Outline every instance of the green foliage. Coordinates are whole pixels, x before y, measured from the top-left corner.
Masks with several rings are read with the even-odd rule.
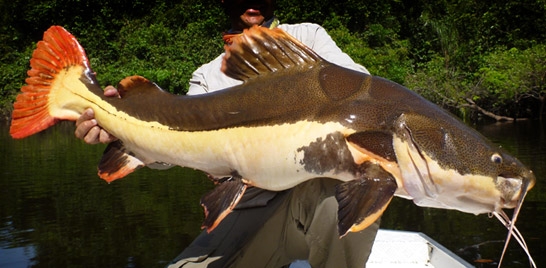
[[[508,49],[499,49],[485,56],[483,67],[480,68],[478,75],[482,82],[480,86],[483,88],[483,92],[493,100],[489,102],[495,109],[502,109],[511,108],[510,111],[501,111],[514,116],[519,115],[514,113],[520,113],[532,111],[533,106],[537,107],[536,102],[543,102],[546,95],[546,45],[536,45],[523,51],[516,48]],[[532,116],[527,113],[522,116]]]
[[[406,41],[390,38],[396,35],[389,30],[378,24],[370,26],[370,31],[362,34],[356,34],[352,33],[343,25],[338,17],[332,15],[332,18],[324,23],[324,27],[331,29],[329,33],[336,42],[338,46],[356,62],[364,66],[369,70],[371,74],[384,77],[388,77],[389,79],[399,83],[404,83],[405,78],[411,71],[411,62],[408,56],[407,43]],[[378,45],[372,48],[369,44],[370,40]],[[378,50],[376,47],[382,47]]]
[[[438,56],[430,61],[413,74],[407,77],[406,84],[425,97],[446,107],[461,109],[468,105],[468,98],[483,108],[494,113],[511,117],[539,117],[543,112],[546,93],[546,45],[536,45],[525,50],[500,48],[483,56],[481,61],[477,66],[477,72],[469,72],[463,68],[447,67],[446,58]]]
[[[185,28],[174,28],[166,27],[161,23],[148,25],[144,23],[136,25],[127,25],[120,30],[120,37],[115,44],[118,60],[114,62],[102,58],[98,55],[92,59],[92,66],[96,66],[96,70],[100,81],[107,84],[114,84],[124,77],[137,74],[145,77],[155,82],[162,87],[174,93],[182,93],[186,91],[190,75],[197,67],[219,55],[222,50],[219,32],[214,36],[202,36],[203,32],[210,31],[210,25],[216,23],[211,21],[207,23],[201,22],[188,24]]]
[[[546,41],[546,5],[540,0],[509,1],[500,6],[491,0],[483,1],[389,1],[373,0],[364,2],[355,0],[329,1],[307,0],[296,1],[278,0],[277,15],[283,23],[313,22],[323,25],[340,47],[356,61],[367,67],[371,73],[404,84],[444,106],[459,109],[467,98],[475,101],[481,106],[504,115],[539,117],[542,113],[544,82],[542,49]],[[102,85],[115,84],[124,77],[137,74],[144,76],[171,92],[184,93],[193,70],[212,59],[222,52],[221,32],[228,28],[229,24],[218,0],[159,1],[155,0],[119,1],[63,0],[0,0],[0,60],[0,107],[10,107],[15,95],[23,83],[31,51],[45,29],[54,24],[64,26],[77,37],[86,50]]]
[[[464,103],[466,98],[474,98],[466,83],[460,81],[464,81],[463,74],[455,68],[446,68],[446,58],[438,55],[425,64],[420,66],[419,70],[407,77],[406,81],[406,85],[424,97],[446,108],[454,107],[458,107],[460,103]]]
[[[18,89],[23,86],[26,75],[26,71],[29,67],[29,62],[33,47],[29,46],[25,52],[5,54],[1,56],[0,67],[0,115],[9,113],[12,108],[12,104],[15,99],[16,93],[14,89]]]

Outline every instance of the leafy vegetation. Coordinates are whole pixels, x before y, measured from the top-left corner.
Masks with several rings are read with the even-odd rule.
[[[302,0],[298,1],[278,0],[278,16],[283,23],[314,22],[324,26],[344,51],[375,74],[405,85],[435,102],[473,120],[485,113],[497,119],[524,117],[540,118],[544,113],[546,42],[546,1],[540,0],[508,1],[501,5],[492,0],[480,1],[432,1],[428,0],[366,1],[349,0],[335,1]],[[51,25],[62,25],[74,34],[85,48],[101,83],[114,85],[125,76],[137,74],[145,76],[174,93],[184,93],[193,70],[212,59],[222,52],[221,32],[227,29],[229,25],[218,0],[193,0],[171,1],[146,0],[130,1],[52,0],[0,0],[0,109],[8,112],[17,92],[24,82],[31,52],[44,31]]]

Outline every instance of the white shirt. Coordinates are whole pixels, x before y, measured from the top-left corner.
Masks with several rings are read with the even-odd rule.
[[[340,49],[328,34],[324,28],[316,24],[308,23],[303,23],[299,24],[281,24],[277,26],[313,50],[324,59],[337,65],[369,74],[368,70],[364,67],[354,62],[347,54],[343,53]],[[220,71],[222,63],[222,59],[225,53],[223,53],[210,62],[199,67],[192,75],[189,89],[187,95],[195,95],[215,91],[242,84],[242,81],[231,78]]]

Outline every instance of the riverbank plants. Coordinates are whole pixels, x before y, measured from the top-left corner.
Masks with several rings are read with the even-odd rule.
[[[278,16],[283,23],[313,22],[323,25],[340,47],[356,61],[367,67],[371,73],[403,84],[434,102],[468,119],[492,118],[496,120],[511,120],[515,118],[541,118],[544,113],[546,69],[546,28],[539,25],[546,25],[546,4],[540,1],[509,1],[502,6],[490,1],[459,1],[455,3],[432,1],[358,1],[354,0],[334,1],[303,0],[299,1],[278,0]],[[218,0],[155,1],[151,0],[129,1],[104,1],[80,0],[10,1],[0,0],[0,86],[0,111],[9,116],[11,104],[24,81],[32,52],[42,33],[51,25],[62,25],[75,35],[87,51],[92,66],[103,86],[116,83],[126,76],[137,74],[144,76],[173,93],[182,94],[187,90],[188,81],[194,69],[214,58],[224,50],[220,33],[230,27]]]

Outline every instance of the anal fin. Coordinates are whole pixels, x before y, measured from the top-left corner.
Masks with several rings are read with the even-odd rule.
[[[243,182],[241,178],[237,176],[234,176],[220,183],[211,191],[204,195],[201,199],[201,204],[204,209],[205,215],[205,219],[201,228],[206,228],[207,232],[211,232],[235,207],[243,195],[247,187]]]
[[[109,183],[117,179],[122,178],[145,165],[145,163],[128,152],[127,151],[122,142],[119,140],[109,144],[105,150],[102,158],[99,164],[98,169],[98,173],[99,177],[105,180]]]
[[[355,180],[350,181],[340,184],[336,187],[336,197],[339,206],[338,211],[338,230],[341,238],[349,232],[355,232],[360,231],[366,228],[376,221],[383,213],[392,199],[397,188],[396,180],[392,175],[383,169],[380,165],[369,162],[365,162],[359,166],[359,178]]]

